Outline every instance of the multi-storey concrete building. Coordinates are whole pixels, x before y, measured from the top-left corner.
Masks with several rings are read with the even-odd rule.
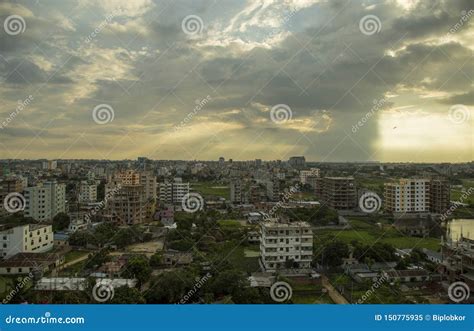
[[[304,156],[292,156],[294,157],[290,157],[288,163],[291,167],[298,169],[304,168],[306,165],[306,161]]]
[[[278,201],[280,198],[280,180],[276,177],[271,180],[267,181],[266,185],[267,191],[267,196],[270,201]]]
[[[181,178],[174,178],[174,182],[165,182],[159,184],[159,198],[160,202],[172,204],[181,204],[183,199],[185,195],[189,193],[190,187],[188,182],[184,183]]]
[[[242,203],[244,202],[243,195],[243,186],[241,181],[239,180],[235,180],[237,181],[232,181],[230,184],[230,199],[232,203],[238,203],[236,204]]]
[[[474,288],[474,240],[464,237],[461,233],[461,237],[456,241],[452,240],[449,236],[447,240],[442,242],[442,263],[440,267],[440,270],[450,283],[457,281],[461,281],[467,284],[472,292]]]
[[[431,212],[441,214],[445,213],[449,209],[450,205],[450,186],[447,180],[438,179],[430,180],[430,206]]]
[[[320,176],[320,170],[317,168],[312,168],[309,170],[301,170],[299,174],[300,174],[300,182],[303,184],[310,184],[309,181],[309,179],[314,178],[319,178]]]
[[[313,234],[310,225],[305,222],[282,223],[270,222],[266,222],[261,224],[260,261],[263,268],[267,271],[276,271],[280,269],[310,269],[311,265],[313,253]]]
[[[107,211],[113,220],[119,223],[131,225],[144,222],[146,217],[146,195],[143,185],[121,185],[120,189],[116,189],[113,194],[110,194],[110,198],[107,202]],[[106,194],[110,192],[111,186],[106,186]]]
[[[80,185],[79,186],[79,194],[78,201],[81,203],[87,203],[96,202],[97,200],[97,184],[93,181],[81,181]]]
[[[389,212],[396,213],[411,213],[430,212],[430,181],[427,179],[400,179],[399,181],[390,183],[385,183],[384,188],[384,209]]]
[[[25,210],[25,216],[30,217],[38,221],[52,220],[57,214],[66,211],[66,185],[55,181],[48,181],[33,187],[29,187],[25,189],[25,197],[26,201]]]
[[[325,205],[331,208],[338,210],[349,210],[355,208],[357,204],[357,195],[355,181],[353,177],[324,177],[322,183],[322,199]]]
[[[42,253],[51,250],[53,247],[53,233],[51,225],[41,225],[30,224],[25,225],[0,229],[0,257],[8,258],[18,253]]]

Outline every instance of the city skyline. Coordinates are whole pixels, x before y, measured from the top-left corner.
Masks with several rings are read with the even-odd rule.
[[[186,2],[140,0],[132,1],[79,1],[21,1],[0,3],[0,98],[0,159],[135,159],[139,156],[165,160],[217,160],[221,155],[236,160],[286,160],[293,155],[305,155],[309,162],[367,162],[459,163],[473,161],[473,120],[473,10],[470,1],[371,1],[356,5],[350,1],[312,1]]]

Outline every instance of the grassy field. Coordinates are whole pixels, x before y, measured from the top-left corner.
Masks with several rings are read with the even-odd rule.
[[[389,225],[385,225],[381,228],[366,222],[359,220],[350,220],[350,224],[352,225],[352,229],[344,230],[320,230],[315,232],[317,239],[324,241],[332,237],[347,243],[349,243],[354,240],[371,245],[377,242],[390,244],[397,248],[425,248],[437,251],[440,247],[440,240],[437,238],[422,238],[405,236],[401,233]]]
[[[209,197],[214,196],[221,197],[226,199],[230,199],[230,190],[229,186],[221,185],[223,184],[218,184],[211,182],[196,182],[191,184],[192,188],[196,191],[200,193],[203,197]]]
[[[259,257],[259,254],[256,254],[259,249],[257,245],[247,246],[240,245],[235,241],[230,241],[225,243],[224,243],[215,251],[214,262],[215,264],[219,264],[223,262],[223,261],[227,261],[231,264],[236,268],[244,271],[250,273],[254,272],[259,271],[259,265],[258,261]]]
[[[88,254],[89,254],[89,252],[81,251],[75,251],[73,250],[66,253],[65,258],[65,262],[67,263],[79,258]]]

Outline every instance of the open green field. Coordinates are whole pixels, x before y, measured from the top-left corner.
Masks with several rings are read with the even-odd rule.
[[[352,227],[351,229],[343,230],[319,230],[315,232],[316,237],[320,240],[324,241],[332,238],[340,240],[344,242],[349,243],[354,240],[371,245],[377,242],[390,244],[397,248],[425,248],[437,251],[440,247],[440,240],[437,238],[422,238],[405,236],[401,233],[389,225],[385,225],[381,228],[366,222],[359,220],[349,220]]]
[[[226,261],[233,265],[236,268],[244,271],[250,273],[254,272],[259,271],[259,265],[258,261],[259,257],[259,249],[258,245],[244,246],[243,243],[239,245],[237,241],[229,241],[222,244],[216,249],[214,259],[214,263],[217,265]]]
[[[75,251],[73,250],[66,253],[65,258],[65,262],[67,263],[75,260],[84,256],[88,254],[90,252],[82,251]]]
[[[220,184],[211,182],[196,182],[191,184],[192,188],[196,191],[200,193],[203,197],[209,197],[214,196],[221,197],[226,199],[230,199],[230,187],[225,185]]]

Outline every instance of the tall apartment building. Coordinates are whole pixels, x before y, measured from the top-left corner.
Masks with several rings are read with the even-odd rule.
[[[0,229],[0,257],[7,258],[19,253],[42,253],[51,250],[53,247],[53,233],[51,225],[27,224],[29,225],[25,225]]]
[[[126,170],[114,174],[114,179],[121,182],[123,186],[124,185],[140,185],[140,173],[134,170]]]
[[[241,204],[248,203],[249,201],[249,187],[244,181],[240,180],[233,180],[230,184],[230,201],[235,204]]]
[[[79,194],[78,201],[81,203],[87,203],[96,202],[97,200],[97,184],[93,181],[81,181],[80,185],[79,186]]]
[[[143,185],[121,185],[120,189],[116,189],[113,194],[110,194],[110,198],[107,202],[107,211],[113,220],[119,223],[129,225],[138,224],[144,222],[146,217],[146,197],[144,187]],[[110,186],[106,186],[106,194],[110,193],[114,188]]]
[[[33,187],[29,187],[25,189],[25,198],[26,202],[25,209],[25,216],[30,217],[38,221],[52,220],[58,213],[66,212],[66,185],[55,181],[47,181]]]
[[[280,269],[286,269],[290,268],[299,269],[310,269],[313,255],[313,234],[310,225],[305,222],[283,223],[266,222],[261,224],[260,259],[261,264],[265,271],[276,271]]]
[[[300,174],[300,182],[303,184],[310,184],[309,181],[309,179],[314,178],[319,178],[320,176],[320,169],[316,168],[312,168],[309,170],[301,170],[299,174]]]
[[[151,217],[155,207],[156,189],[156,178],[147,172],[140,172],[133,170],[126,170],[114,174],[106,185],[105,193],[110,197],[107,202],[107,212],[112,219],[118,223],[131,225],[141,223],[145,221],[147,217]]]
[[[278,201],[280,198],[280,182],[278,178],[273,178],[273,179],[266,182],[267,192],[267,196],[270,201]]]
[[[45,170],[55,170],[57,167],[57,161],[55,160],[49,160],[47,161],[43,161],[42,164],[42,169]]]
[[[438,179],[430,180],[430,206],[431,212],[442,214],[448,210],[450,206],[450,186],[447,180]]]
[[[181,178],[174,178],[174,182],[165,182],[159,184],[159,198],[160,202],[172,204],[181,204],[183,199],[185,195],[189,193],[190,187],[188,182],[184,183]]]
[[[384,185],[384,207],[386,211],[394,213],[403,213],[426,212],[430,212],[430,181],[427,179],[401,179],[396,182],[386,183]]]
[[[304,156],[292,156],[294,157],[290,157],[288,163],[291,167],[296,168],[298,169],[303,168],[306,166],[306,161]]]
[[[355,208],[357,204],[357,195],[355,181],[353,177],[324,177],[322,183],[322,199],[325,205],[331,208],[338,210],[347,210]]]

